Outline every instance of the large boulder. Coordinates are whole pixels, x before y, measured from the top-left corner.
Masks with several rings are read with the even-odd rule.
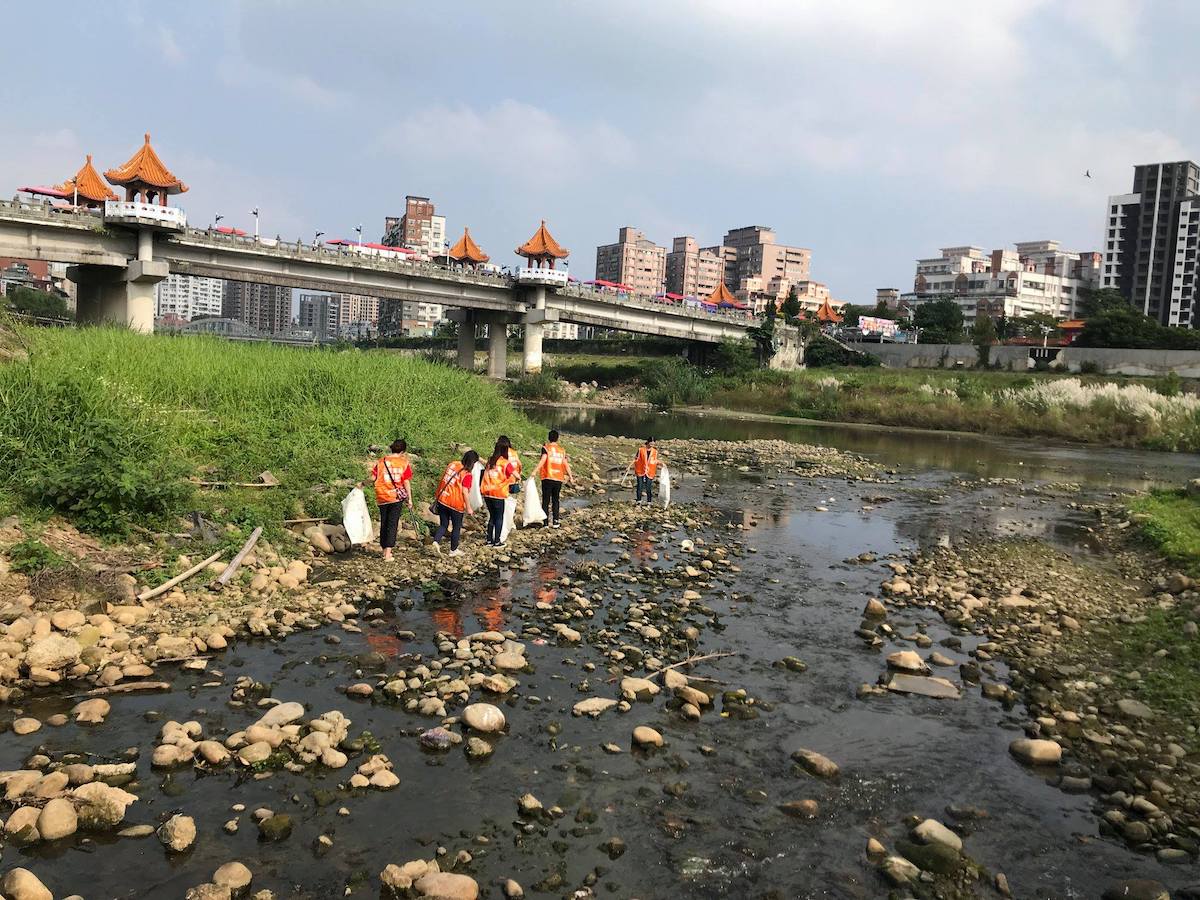
[[[4,895],[11,900],[54,900],[52,893],[33,873],[26,869],[18,867],[10,870],[6,873],[0,885]]]
[[[59,634],[52,634],[33,643],[26,652],[25,663],[30,669],[39,668],[55,671],[63,669],[75,664],[79,659],[82,649],[79,643],[75,639]]]
[[[504,714],[498,707],[491,704],[483,703],[468,704],[463,710],[462,717],[466,725],[472,729],[484,733],[496,733],[502,731],[507,723]]]
[[[478,885],[475,880],[465,875],[443,872],[432,872],[424,875],[415,882],[414,886],[422,898],[436,898],[436,900],[477,900],[479,893]]]
[[[174,852],[182,852],[188,850],[194,844],[197,832],[194,820],[188,816],[177,814],[166,821],[158,830],[158,835],[160,840],[166,848]]]
[[[70,800],[60,797],[48,801],[39,815],[37,827],[42,840],[52,841],[67,837],[75,833],[78,827],[78,821],[76,811]]]
[[[80,825],[86,829],[99,830],[115,827],[123,821],[128,807],[138,799],[134,794],[98,781],[93,781],[75,788],[72,793],[77,809]]]

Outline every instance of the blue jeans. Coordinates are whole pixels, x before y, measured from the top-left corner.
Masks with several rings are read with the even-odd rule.
[[[647,503],[653,499],[652,480],[648,475],[638,475],[636,478],[636,501],[640,501],[644,490]]]
[[[500,544],[502,530],[505,512],[505,500],[491,497],[484,497],[489,516],[487,527],[487,543],[492,544]]]
[[[457,549],[460,542],[464,513],[450,508],[440,501],[436,504],[439,520],[439,525],[433,537],[434,542],[440,543],[449,529],[451,540],[451,551]]]

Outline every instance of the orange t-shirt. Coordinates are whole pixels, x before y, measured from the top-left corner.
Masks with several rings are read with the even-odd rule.
[[[658,452],[656,447],[648,447],[643,445],[638,451],[634,464],[634,474],[640,476],[647,476],[653,478],[656,473],[658,461]]]
[[[408,455],[402,454],[388,454],[378,459],[372,471],[377,502],[382,505],[408,499],[409,485],[413,474]]]
[[[464,470],[461,462],[455,461],[449,464],[439,484],[436,500],[451,509],[461,512],[466,512],[468,504],[468,492],[472,483],[472,474]]]

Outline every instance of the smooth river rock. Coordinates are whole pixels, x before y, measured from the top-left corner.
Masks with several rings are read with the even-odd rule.
[[[8,871],[0,883],[4,896],[12,900],[54,900],[52,893],[35,874],[25,868],[17,867]]]
[[[472,729],[484,733],[496,733],[501,731],[505,728],[506,720],[503,712],[497,707],[491,704],[483,703],[474,703],[465,707],[462,712],[462,718],[465,724]]]
[[[829,779],[836,779],[840,773],[838,765],[824,755],[808,749],[801,748],[792,753],[792,759],[798,763],[805,771],[814,776]]]
[[[184,852],[194,844],[197,832],[194,820],[188,816],[177,814],[168,819],[159,829],[158,834],[160,840],[166,848],[174,852]]]
[[[413,884],[419,895],[424,898],[437,898],[437,900],[477,900],[479,893],[478,885],[475,880],[465,875],[443,872],[432,872],[422,876]]]
[[[75,809],[70,800],[63,798],[56,798],[48,801],[41,811],[37,824],[38,832],[43,840],[52,841],[67,837],[75,833],[78,827],[78,819]]]
[[[1055,765],[1061,760],[1062,752],[1062,747],[1053,741],[1037,739],[1019,739],[1012,742],[1009,747],[1010,753],[1019,760],[1030,765]]]

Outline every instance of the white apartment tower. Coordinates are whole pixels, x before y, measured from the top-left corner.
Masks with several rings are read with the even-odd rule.
[[[219,317],[222,312],[222,303],[224,284],[222,279],[171,274],[156,286],[155,316],[175,315],[186,321],[205,316]]]

